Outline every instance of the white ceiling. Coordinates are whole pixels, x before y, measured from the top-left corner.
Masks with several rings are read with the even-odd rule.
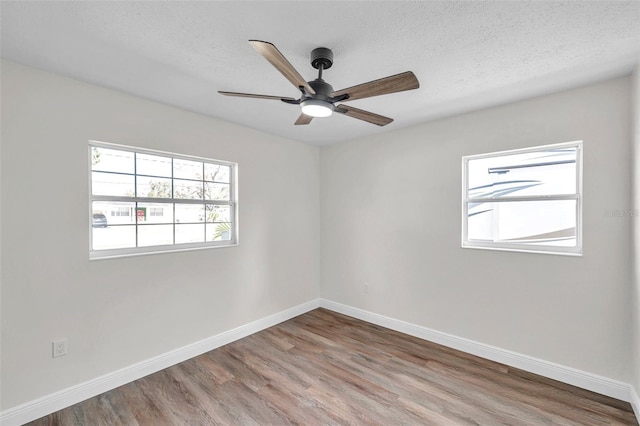
[[[344,1],[251,2],[241,1],[147,1],[143,2],[49,1],[2,1],[0,5],[1,21],[1,53],[4,58],[268,132],[312,144],[323,145],[387,131],[454,114],[521,99],[630,73],[637,61],[640,49],[640,1],[467,1],[390,1],[386,2]],[[324,79],[339,89],[409,70],[414,72],[422,85],[418,90],[353,101],[350,105],[396,119],[391,125],[380,127],[338,114],[313,121],[309,126],[293,126],[300,108],[277,101],[220,96],[218,90],[298,97],[300,92],[247,43],[250,38],[273,42],[304,77],[312,81],[318,72],[309,65],[309,52],[316,47],[328,47],[334,51],[334,67],[324,72]]]

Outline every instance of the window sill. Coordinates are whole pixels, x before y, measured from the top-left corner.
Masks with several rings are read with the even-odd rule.
[[[223,248],[236,247],[240,244],[237,242],[227,244],[220,244],[204,246],[191,246],[178,248],[174,247],[166,248],[166,247],[145,251],[133,251],[125,249],[119,249],[95,251],[90,252],[89,260],[91,261],[143,256],[181,252],[205,250]]]
[[[550,255],[555,255],[575,257],[582,257],[583,254],[581,249],[571,248],[568,250],[559,251],[548,247],[542,247],[536,250],[532,249],[515,247],[492,246],[476,245],[471,245],[462,243],[461,248],[466,249],[473,249],[499,251],[526,253]]]

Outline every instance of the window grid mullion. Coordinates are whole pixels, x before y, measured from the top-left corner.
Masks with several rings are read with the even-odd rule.
[[[209,200],[187,199],[154,198],[146,198],[142,197],[138,198],[132,197],[110,196],[94,196],[90,199],[93,201],[104,201],[119,202],[136,203],[134,202],[146,203],[169,204],[173,203],[184,204],[203,204],[226,205],[234,205],[235,201],[221,200]]]
[[[172,228],[173,236],[172,237],[173,244],[176,244],[176,205],[174,202],[172,206],[173,211],[173,215]]]
[[[492,202],[490,203],[507,202],[530,201],[548,201],[575,200],[579,199],[579,194],[569,194],[567,195],[539,196],[517,196],[494,198],[490,197],[466,198],[464,202],[471,203],[485,203]]]

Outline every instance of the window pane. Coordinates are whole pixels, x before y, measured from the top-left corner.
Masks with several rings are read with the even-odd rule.
[[[206,231],[207,241],[227,241],[231,240],[231,223],[206,223]]]
[[[205,173],[205,180],[226,183],[230,183],[230,167],[228,166],[205,163],[204,167]]]
[[[173,204],[169,203],[138,203],[137,208],[137,223],[173,223]],[[142,210],[143,213],[138,213]]]
[[[175,211],[176,223],[190,223],[203,222],[205,215],[205,210],[204,205],[192,204],[175,204]]]
[[[178,159],[174,159],[174,177],[178,178],[199,180],[203,180],[203,162],[192,161],[188,160]]]
[[[97,171],[105,171],[134,174],[134,153],[126,151],[116,150],[93,146],[91,147],[92,163],[92,170]]]
[[[205,182],[205,200],[222,200],[226,201],[230,200],[230,185],[222,183],[213,183]]]
[[[109,173],[96,172],[92,172],[92,195],[125,196],[131,197],[134,196],[134,175],[125,175]]]
[[[478,203],[469,203],[468,218],[468,240],[473,241],[516,243],[527,245],[576,246],[576,200],[562,200],[558,201],[530,201],[508,202]]]
[[[203,200],[203,182],[198,182],[182,180],[174,179],[174,198],[181,199],[194,199]]]
[[[93,250],[98,250],[136,247],[136,225],[127,225],[125,226],[110,226],[106,228],[92,228],[92,236]]]
[[[138,153],[136,156],[136,174],[166,177],[172,177],[172,165],[171,158],[165,157]]]
[[[474,159],[468,160],[468,194],[470,198],[485,197],[503,198],[514,196],[557,195],[564,194],[575,194],[577,190],[576,183],[576,163],[577,151],[576,147],[569,147],[533,152]]]
[[[138,246],[143,246],[166,245],[173,244],[173,225],[138,225]]]
[[[231,206],[210,205],[206,205],[206,222],[231,222]]]
[[[182,224],[175,226],[175,243],[177,244],[181,243],[204,242],[205,232],[204,223],[202,224],[190,224],[186,225]]]
[[[162,198],[171,198],[171,179],[139,176],[137,178],[137,197]]]

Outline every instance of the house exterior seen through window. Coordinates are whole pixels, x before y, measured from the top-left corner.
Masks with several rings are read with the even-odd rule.
[[[469,156],[463,157],[463,227],[462,247],[577,255],[582,253],[581,211],[582,195],[582,142],[572,142],[525,149]]]
[[[90,171],[90,210],[92,221],[90,251],[90,258],[99,258],[169,251],[237,245],[236,164],[220,161],[91,141],[89,145]]]

